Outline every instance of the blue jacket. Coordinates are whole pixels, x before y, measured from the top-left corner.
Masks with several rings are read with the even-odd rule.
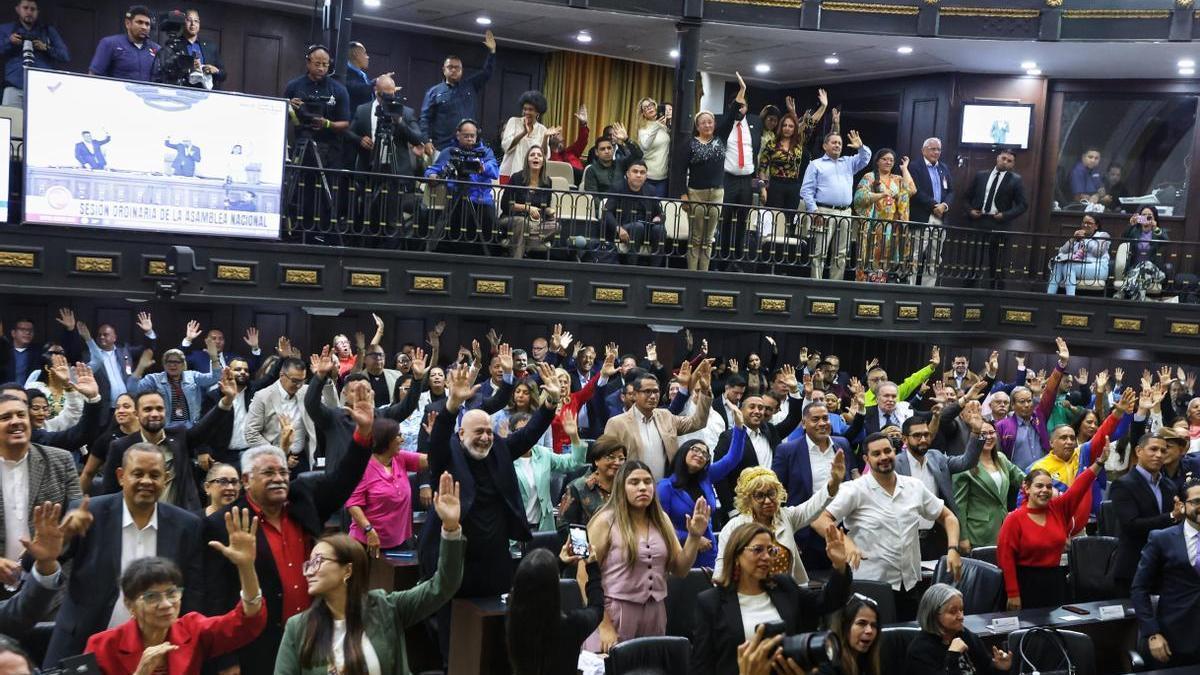
[[[499,177],[499,167],[491,148],[482,143],[478,143],[472,150],[482,153],[482,172],[471,175],[471,183],[467,190],[468,198],[473,203],[490,206],[494,204],[492,181]],[[449,147],[440,151],[433,165],[426,169],[425,178],[437,178],[442,176],[444,171],[448,165],[451,153]],[[453,193],[457,188],[457,183],[450,180],[447,184],[448,189]]]
[[[11,22],[0,25],[0,34],[3,38],[4,47],[0,54],[6,61],[4,71],[6,86],[23,89],[25,80],[22,55],[23,45],[13,45],[7,38],[15,32],[46,42],[48,50],[44,52],[35,49],[33,53],[33,67],[48,69],[63,69],[70,59],[69,51],[65,42],[54,27],[40,23],[35,24],[32,28],[26,28],[18,22]]]
[[[453,144],[458,124],[465,119],[475,119],[479,113],[477,101],[490,78],[494,70],[496,58],[494,53],[489,53],[480,72],[465,77],[456,85],[443,82],[435,85],[426,92],[422,103],[419,123],[423,134],[440,150],[448,147]]]
[[[676,487],[673,483],[673,476],[667,476],[657,483],[657,493],[661,506],[671,520],[682,545],[688,537],[687,523],[695,507],[695,501],[685,489]],[[729,451],[720,459],[710,465],[700,480],[700,489],[710,508],[715,508],[716,500],[712,482],[722,480],[740,464],[747,436],[744,428],[738,427],[731,440]],[[705,535],[712,543],[712,548],[699,552],[694,567],[714,567],[716,561],[717,543],[712,529],[711,518]]]
[[[112,139],[106,136],[104,140],[97,140],[93,138],[91,151],[83,141],[76,142],[74,150],[74,155],[77,162],[83,167],[100,170],[106,168],[106,159],[102,146]]]
[[[1172,527],[1151,531],[1142,553],[1132,584],[1131,599],[1136,612],[1141,640],[1161,632],[1167,641],[1173,656],[1185,664],[1200,656],[1200,621],[1196,621],[1196,608],[1200,603],[1200,576],[1188,556],[1185,541],[1185,524],[1181,523]],[[1158,595],[1157,607],[1152,603],[1150,595]]]
[[[187,425],[191,426],[199,419],[205,391],[220,380],[221,373],[200,373],[190,370],[185,370],[182,374],[182,381],[181,386],[188,406],[189,418]],[[146,375],[140,379],[130,377],[126,385],[129,392],[136,392],[153,388],[157,390],[163,397],[166,409],[167,423],[171,423],[171,412],[173,408],[171,396],[171,388],[167,381],[167,376],[165,372],[159,372]]]

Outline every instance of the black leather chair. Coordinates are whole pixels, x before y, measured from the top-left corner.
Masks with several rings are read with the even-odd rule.
[[[560,610],[564,612],[576,609],[580,609],[584,606],[582,593],[577,580],[573,578],[559,580],[560,602]]]
[[[854,579],[851,584],[851,592],[863,595],[875,601],[878,608],[880,625],[888,625],[896,622],[897,613],[893,591],[890,585],[879,581]]]
[[[1005,596],[1003,574],[997,566],[984,561],[968,558],[962,560],[963,568],[962,577],[958,583],[954,583],[951,572],[946,563],[944,555],[939,561],[934,574],[934,582],[951,584],[963,594],[964,610],[965,614],[976,614],[1000,611],[1005,608]]]
[[[883,670],[890,675],[907,675],[906,663],[908,647],[916,636],[920,634],[920,628],[908,626],[883,626],[880,635],[880,662],[886,665]]]
[[[1095,653],[1091,639],[1088,635],[1074,631],[1033,628],[1017,630],[1008,636],[1008,650],[1013,654],[1013,672],[1029,672],[1066,671],[1068,657],[1075,673],[1097,673]],[[1052,633],[1057,633],[1061,640],[1056,639]]]
[[[524,555],[536,549],[541,548],[547,549],[557,556],[563,546],[564,540],[563,535],[559,532],[555,530],[537,531],[533,532],[531,540],[523,544],[522,549]]]
[[[606,663],[606,675],[620,675],[642,669],[661,672],[667,675],[686,675],[689,663],[691,646],[689,639],[677,636],[658,636],[652,637],[635,638],[616,645],[609,653]]]
[[[997,566],[997,546],[980,546],[972,549],[969,558],[983,561]]]
[[[1101,501],[1098,522],[1098,534],[1102,536],[1115,537],[1120,537],[1120,527],[1119,518],[1111,501],[1106,499]]]
[[[665,600],[667,617],[666,635],[690,639],[693,633],[696,602],[698,594],[714,586],[707,572],[701,569],[692,569],[686,577],[669,576],[667,582],[668,594]]]
[[[1118,538],[1110,536],[1085,536],[1072,539],[1068,552],[1069,582],[1072,602],[1087,602],[1127,597],[1127,589],[1123,592],[1114,580],[1114,566],[1118,544]]]

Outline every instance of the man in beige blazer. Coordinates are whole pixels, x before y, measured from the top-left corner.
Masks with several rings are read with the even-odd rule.
[[[305,410],[303,403],[308,384],[305,384],[305,367],[302,360],[288,357],[281,368],[279,380],[274,384],[256,392],[248,407],[243,428],[248,448],[266,444],[278,446],[282,432],[279,419],[282,414],[292,421],[293,435],[291,447],[282,449],[291,456],[297,456],[301,461],[301,470],[319,469],[313,456],[317,448],[317,437],[314,423]],[[325,404],[338,408],[338,398],[333,382],[329,380],[323,393]]]
[[[691,416],[676,416],[665,408],[658,408],[662,386],[653,375],[647,374],[633,381],[634,392],[634,405],[625,413],[608,419],[603,435],[617,439],[625,448],[628,460],[640,460],[648,465],[655,480],[663,478],[679,447],[678,436],[705,428],[712,406],[711,377],[711,360],[705,360],[691,373],[690,363],[684,362],[677,377],[681,387],[691,385],[695,408]]]

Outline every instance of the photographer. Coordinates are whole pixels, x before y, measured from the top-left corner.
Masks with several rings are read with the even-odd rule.
[[[426,140],[422,134],[413,109],[404,105],[401,99],[397,97],[397,86],[390,75],[380,75],[375,80],[375,96],[372,100],[357,107],[345,136],[352,141],[357,150],[354,168],[358,171],[375,171],[410,176],[418,175],[412,152],[423,153]],[[388,158],[387,166],[377,165],[376,140],[384,130],[390,130],[394,144],[392,157]]]
[[[24,67],[27,57],[29,66],[38,68],[63,69],[70,58],[66,44],[53,26],[38,22],[39,9],[37,0],[20,0],[15,7],[18,20],[0,26],[0,34],[9,36],[2,55],[6,60],[4,72],[5,84],[2,105],[21,107],[23,103]],[[26,53],[27,48],[32,50]]]
[[[150,10],[142,5],[133,5],[126,11],[124,21],[125,33],[104,37],[98,44],[92,60],[89,65],[89,74],[138,81],[150,81],[156,54],[161,50],[160,45],[149,39],[152,22]]]
[[[440,178],[455,181],[469,181],[469,184],[448,181],[447,188],[451,194],[451,204],[447,210],[447,216],[440,229],[450,226],[452,234],[456,239],[482,233],[485,242],[489,242],[496,225],[496,214],[491,183],[499,177],[499,167],[492,150],[479,140],[479,126],[474,120],[464,119],[457,125],[455,144],[441,151],[425,173],[426,178]],[[430,246],[435,245],[443,232],[439,232],[428,241]],[[466,230],[468,223],[474,224],[471,230]]]
[[[290,116],[298,134],[311,133],[324,168],[339,169],[344,165],[339,136],[348,129],[350,116],[348,91],[342,83],[328,77],[331,63],[329,51],[323,45],[312,45],[306,51],[306,74],[291,80],[284,89],[283,97],[289,99],[291,106]]]
[[[199,38],[201,23],[197,9],[189,9],[185,14],[176,10],[169,12],[161,21],[161,31],[167,35],[164,47],[155,58],[152,74],[152,81],[211,90],[224,81],[226,76],[217,47]]]

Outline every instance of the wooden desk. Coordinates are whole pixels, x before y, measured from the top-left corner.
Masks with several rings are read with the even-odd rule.
[[[456,599],[452,601],[451,646],[448,675],[510,675],[504,635],[504,621],[506,606],[498,597],[482,598]]]

